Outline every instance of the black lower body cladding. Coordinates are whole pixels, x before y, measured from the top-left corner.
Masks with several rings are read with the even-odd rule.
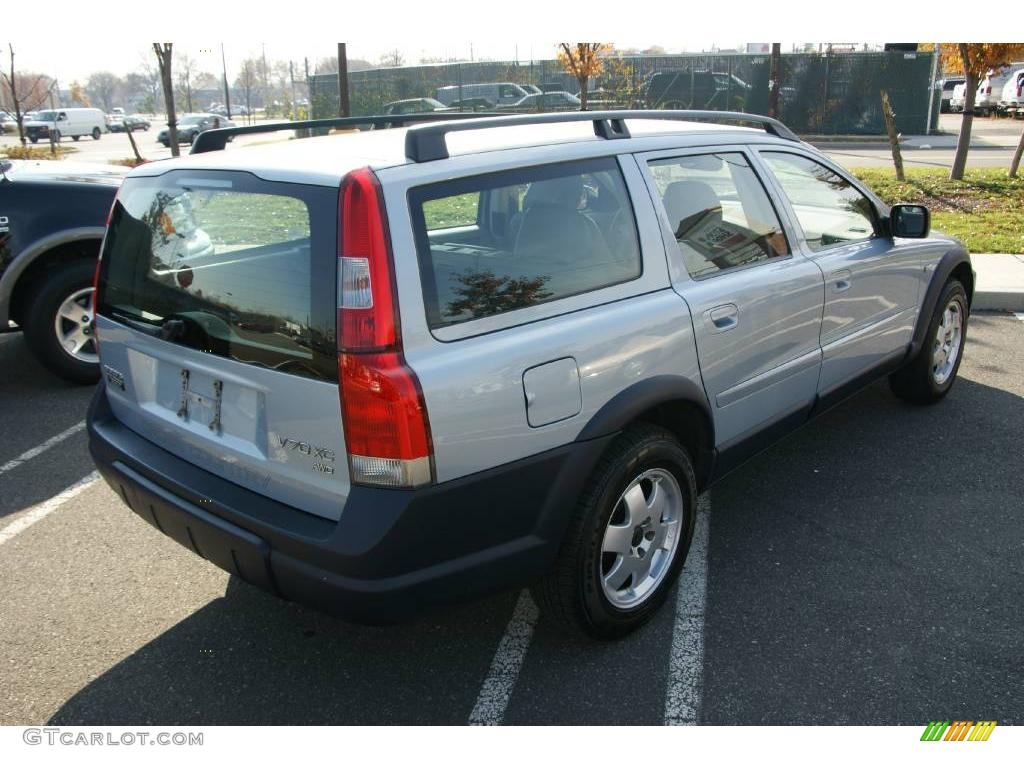
[[[591,469],[611,436],[576,443],[485,472],[412,491],[353,487],[337,523],[284,505],[227,481],[175,456],[119,423],[111,412],[102,382],[89,406],[88,425],[90,451],[104,479],[134,512],[170,537],[220,567],[267,591],[350,619],[383,623],[412,616],[430,606],[467,599],[531,581],[545,572],[554,561],[569,518]]]

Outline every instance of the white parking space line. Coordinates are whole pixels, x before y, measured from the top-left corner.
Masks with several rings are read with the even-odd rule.
[[[54,436],[37,446],[25,452],[16,458],[9,461],[0,467],[0,474],[6,473],[29,460],[34,458],[55,445],[72,436],[85,428],[86,424],[83,420],[62,432]]]
[[[697,725],[701,703],[704,653],[704,634],[710,503],[710,495],[706,493],[699,499],[694,534],[686,565],[681,574],[676,601],[676,613],[670,655],[668,683],[666,691],[664,721],[665,725]]]
[[[63,504],[79,494],[99,479],[99,473],[94,471],[51,498],[39,504],[7,526],[0,530],[0,546],[14,537],[59,508]]]
[[[477,700],[469,718],[469,725],[501,725],[533,635],[539,612],[528,591],[524,589],[520,594],[511,618],[495,653],[488,674],[481,687]]]

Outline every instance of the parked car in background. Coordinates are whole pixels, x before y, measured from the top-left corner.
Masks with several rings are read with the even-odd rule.
[[[450,105],[454,102],[471,98],[483,98],[496,107],[514,105],[527,95],[527,91],[517,84],[509,82],[502,83],[477,83],[460,85],[444,86],[437,89],[435,95],[438,101],[445,105]]]
[[[177,126],[178,144],[191,144],[202,131],[218,128],[236,127],[236,123],[224,117],[207,113],[200,113],[196,114],[187,114],[179,118]],[[166,147],[170,147],[169,129],[165,128],[157,135],[157,141]]]
[[[949,110],[953,113],[961,113],[965,110],[966,94],[966,82],[954,86],[950,99]]]
[[[650,108],[679,109],[706,109],[744,111],[751,89],[748,84],[734,75],[703,70],[699,71],[674,71],[653,73],[647,81],[645,91],[646,106]]]
[[[530,584],[545,618],[602,638],[622,637],[655,616],[685,567],[701,491],[777,439],[885,375],[898,398],[935,404],[953,388],[967,336],[974,277],[963,245],[930,229],[929,211],[921,205],[887,205],[849,173],[776,121],[746,115],[757,129],[679,119],[657,122],[637,110],[595,120],[586,113],[469,119],[200,153],[144,165],[129,172],[114,204],[97,276],[96,321],[103,376],[87,415],[90,451],[102,475],[131,510],[161,533],[240,578],[279,596],[361,620],[390,621],[436,605]],[[809,471],[829,460],[818,450],[786,457]],[[937,432],[956,420],[956,402],[932,414]],[[452,132],[474,134],[450,153]],[[140,537],[127,535],[109,546],[135,546]]]
[[[151,126],[149,119],[142,115],[138,114],[124,116],[123,123],[127,129],[133,131],[148,131]]]
[[[1001,113],[1018,116],[1024,108],[1024,68],[1020,68],[1011,71],[1010,75],[1003,87],[997,107]]]
[[[112,133],[118,133],[126,131],[125,124],[125,120],[124,115],[111,114],[106,116],[108,129]]]
[[[941,91],[940,112],[947,113],[952,111],[951,104],[954,90],[956,86],[965,84],[965,78],[961,77],[949,77],[942,80],[940,86]]]
[[[25,124],[26,135],[33,144],[41,140],[49,140],[52,135],[57,142],[64,137],[69,135],[76,142],[83,136],[90,136],[95,140],[100,139],[101,135],[109,132],[106,115],[99,109],[91,108],[64,108],[56,110],[43,110],[38,112],[33,119]]]
[[[556,91],[528,95],[511,107],[509,111],[522,112],[564,111],[577,110],[581,105],[581,101],[577,96],[565,91]]]
[[[976,114],[984,116],[990,115],[998,111],[1004,85],[1010,80],[1014,71],[1011,67],[998,70],[990,70],[980,83],[976,93],[974,110]]]
[[[435,99],[427,97],[421,98],[406,99],[388,103],[383,106],[382,110],[384,115],[394,115],[424,113],[440,111],[450,111],[446,105]]]
[[[495,109],[495,105],[485,98],[479,97],[453,101],[449,106],[452,110],[474,112],[486,112]]]
[[[0,111],[0,134],[11,133],[17,132],[17,122],[15,116],[5,111]]]
[[[94,383],[100,374],[93,327],[93,278],[108,213],[127,168],[69,161],[25,161],[0,159],[0,332],[22,331],[30,351],[55,374],[78,383]]]

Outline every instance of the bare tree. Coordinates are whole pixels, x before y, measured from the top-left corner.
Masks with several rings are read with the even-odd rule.
[[[0,83],[3,87],[2,94],[14,115],[17,125],[21,145],[27,144],[24,129],[24,114],[43,105],[52,90],[53,82],[48,76],[41,74],[18,74],[15,68],[15,53],[12,44],[8,44],[9,54],[9,71],[0,72]]]
[[[888,92],[885,88],[881,88],[880,93],[883,115],[886,127],[889,142],[894,164],[897,180],[901,181],[905,181],[905,176],[901,150],[895,122],[895,115],[890,101]]]
[[[195,73],[196,65],[195,61],[189,55],[179,51],[179,53],[176,57],[176,75],[178,91],[178,95],[184,97],[187,112],[193,112],[192,87],[193,78]]]
[[[248,58],[243,61],[236,80],[236,86],[242,89],[245,100],[248,115],[247,120],[251,120],[252,112],[252,103],[251,105],[252,94],[258,82],[259,64],[251,58]]]
[[[1023,131],[1012,159],[1008,174],[1011,178],[1015,178],[1017,175],[1024,151],[1024,133]]]
[[[404,57],[400,50],[396,48],[382,55],[379,60],[379,65],[382,67],[402,67],[405,61]]]
[[[112,111],[117,92],[121,89],[123,84],[121,78],[107,70],[91,74],[85,84],[85,89],[94,100],[98,101],[104,112],[108,113]]]
[[[172,71],[173,43],[153,43],[153,48],[157,59],[161,77],[166,108],[168,131],[168,135],[172,156],[176,157],[180,156],[180,148],[178,144],[177,123],[176,117]]]

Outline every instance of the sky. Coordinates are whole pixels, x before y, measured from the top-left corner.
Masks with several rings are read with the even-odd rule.
[[[770,40],[820,41],[842,39],[849,41],[991,39],[993,35],[1021,38],[1021,28],[992,25],[990,14],[965,14],[958,0],[932,0],[925,6],[876,0],[829,4],[814,0],[787,0],[773,4],[758,0],[729,0],[728,4],[666,2],[662,0],[575,0],[571,2],[519,0],[513,5],[475,0],[316,0],[248,5],[213,0],[198,7],[116,0],[91,5],[75,0],[47,0],[44,11],[28,3],[7,3],[2,14],[4,39],[14,42],[18,69],[51,72],[62,83],[85,79],[91,72],[109,70],[120,76],[138,70],[143,58],[153,59],[150,39],[170,40],[187,51],[212,73],[220,70],[220,40],[224,40],[230,77],[241,59],[260,53],[265,44],[268,61],[327,57],[336,54],[336,39],[349,40],[349,57],[377,61],[383,53],[398,47],[411,65],[424,56],[469,60],[472,45],[472,57],[503,60],[553,57],[556,43],[538,38],[609,41],[622,48],[644,49],[658,44],[670,52],[736,48],[747,42]]]

